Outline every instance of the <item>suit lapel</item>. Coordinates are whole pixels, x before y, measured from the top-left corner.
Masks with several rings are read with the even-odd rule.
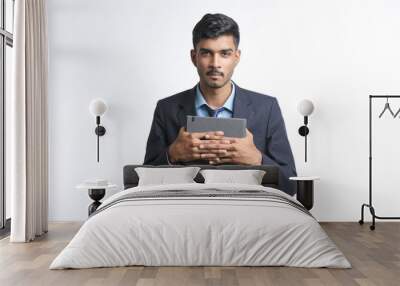
[[[180,126],[186,127],[186,116],[189,115],[195,116],[196,115],[195,104],[195,97],[196,85],[195,87],[187,91],[182,100],[179,104],[179,108],[177,116]]]
[[[251,99],[246,93],[246,91],[241,88],[237,85],[235,83],[235,95],[233,113],[233,117],[236,118],[243,118],[247,119],[247,126],[251,125],[250,124],[250,120],[254,113],[254,111],[251,107],[252,103]]]

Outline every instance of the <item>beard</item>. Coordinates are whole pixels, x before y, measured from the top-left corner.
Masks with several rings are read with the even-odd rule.
[[[203,76],[202,77],[204,82],[207,86],[207,87],[215,89],[220,88],[224,86],[228,83],[230,83],[233,72],[229,74],[228,73],[226,77],[222,74],[224,73],[220,73],[221,77],[221,80],[215,81],[211,80],[208,76],[210,72],[208,72]],[[200,70],[199,73],[200,75]]]
[[[230,79],[227,79],[222,82],[220,82],[210,81],[206,79],[205,81],[206,85],[210,88],[220,88],[224,86],[229,82],[230,82]]]

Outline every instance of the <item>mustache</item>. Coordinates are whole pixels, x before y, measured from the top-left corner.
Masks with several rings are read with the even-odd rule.
[[[207,72],[206,75],[217,75],[224,76],[223,72],[221,72],[217,70],[211,70]]]

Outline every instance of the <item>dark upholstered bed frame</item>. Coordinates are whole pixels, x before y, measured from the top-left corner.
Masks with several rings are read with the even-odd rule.
[[[256,166],[232,165],[189,165],[192,166],[196,166],[202,169],[222,169],[226,170],[253,169],[263,170],[267,172],[266,173],[263,178],[262,183],[263,186],[279,189],[279,169],[275,166],[264,165]],[[125,165],[123,171],[123,177],[124,189],[135,187],[138,185],[139,178],[137,174],[134,169],[137,167],[147,167],[152,168],[156,167],[158,168],[162,167],[169,168],[176,168],[185,167],[185,165],[163,165],[159,166],[147,165]],[[200,173],[193,179],[199,183],[204,183],[204,179]]]
[[[202,169],[216,169],[233,170],[254,169],[267,171],[263,178],[262,183],[263,186],[275,188],[280,190],[279,183],[279,171],[278,167],[269,165],[252,166],[240,165],[189,165],[191,166],[196,166]],[[188,166],[188,165],[163,165],[159,166],[147,165],[125,165],[123,171],[123,177],[124,189],[135,187],[138,185],[139,178],[135,170],[136,167],[161,168],[159,167],[168,168],[178,168]],[[302,203],[308,210],[312,209],[314,203],[313,186],[312,181],[302,181],[299,188],[298,184],[296,197],[298,201]],[[204,179],[200,173],[193,179],[198,183],[204,183]]]

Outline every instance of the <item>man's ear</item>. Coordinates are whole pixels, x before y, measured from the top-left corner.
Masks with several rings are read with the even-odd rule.
[[[240,62],[241,52],[241,50],[237,49],[235,52],[235,56],[236,58],[235,62],[235,66]]]
[[[194,66],[197,67],[196,60],[196,52],[193,48],[190,52],[191,60]]]

